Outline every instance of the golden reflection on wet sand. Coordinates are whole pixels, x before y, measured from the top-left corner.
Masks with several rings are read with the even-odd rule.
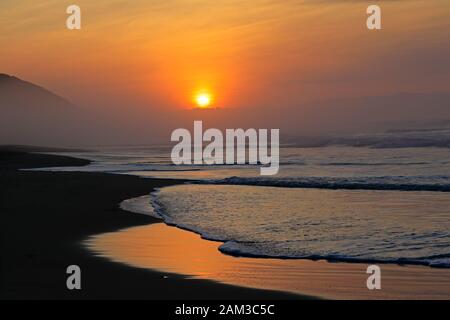
[[[366,272],[367,264],[351,263],[331,263],[324,261],[265,259],[233,257],[222,254],[217,249],[220,243],[201,239],[199,235],[160,223],[157,223],[94,236],[87,241],[87,246],[97,254],[115,261],[138,267],[185,275],[198,279],[207,279],[234,285],[285,291],[335,299],[450,299],[450,270],[418,266],[401,266],[389,264],[380,265],[382,272],[382,290],[368,290],[366,286],[367,275]]]

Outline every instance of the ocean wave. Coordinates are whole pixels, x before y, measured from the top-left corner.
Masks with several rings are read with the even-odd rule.
[[[349,256],[333,254],[325,254],[305,253],[301,254],[297,253],[292,255],[279,254],[273,253],[273,254],[261,251],[251,244],[241,243],[234,241],[226,241],[218,248],[222,253],[238,257],[263,258],[290,259],[324,260],[331,262],[366,263],[385,263],[411,265],[421,265],[440,268],[450,268],[450,254],[439,255],[426,257],[403,258],[379,258],[367,256],[363,257]],[[271,246],[269,243],[264,243],[265,247]]]
[[[450,177],[446,176],[414,177],[397,176],[375,177],[363,177],[353,178],[347,177],[343,178],[327,177],[312,177],[290,178],[275,178],[253,177],[236,177],[198,182],[199,183],[205,183],[231,185],[240,185],[261,186],[274,187],[297,188],[306,188],[327,189],[336,190],[340,189],[351,190],[374,190],[407,191],[427,191],[450,192]]]
[[[151,203],[151,197],[149,193],[148,195],[146,195],[125,200],[120,203],[119,206],[122,210],[135,213],[142,214],[150,216],[157,218],[162,218],[155,212],[154,208]]]
[[[404,162],[402,163],[388,162],[368,163],[358,162],[331,162],[327,163],[323,163],[319,165],[324,166],[399,166],[406,165],[404,166],[413,165],[426,165],[430,163],[426,162]]]
[[[422,129],[407,129],[391,130],[386,132],[376,133],[370,133],[339,136],[305,136],[289,137],[284,141],[287,146],[305,148],[334,146],[367,147],[377,149],[390,149],[413,148],[450,148],[450,128],[424,128]]]
[[[222,209],[220,202],[224,196],[216,196],[217,192],[209,191],[211,195],[205,195],[206,190],[199,195],[200,190],[194,190],[187,193],[181,191],[178,195],[171,193],[168,199],[168,190],[184,189],[196,186],[188,184],[184,186],[161,188],[151,194],[152,204],[158,216],[168,225],[199,234],[202,239],[219,242],[218,250],[225,254],[240,257],[288,259],[326,260],[332,262],[365,263],[384,263],[418,265],[443,268],[450,268],[450,253],[445,251],[449,246],[449,236],[444,226],[440,230],[430,231],[426,229],[408,232],[409,228],[402,225],[399,229],[388,224],[380,229],[380,234],[365,235],[365,225],[358,226],[360,219],[350,214],[351,221],[341,215],[326,218],[318,216],[308,217],[302,212],[298,218],[289,218],[287,224],[277,221],[281,225],[272,225],[273,221],[266,221],[267,215],[262,221],[252,214],[248,222],[245,217],[238,225],[233,223],[234,219],[241,216],[244,212],[235,212],[232,208]],[[311,234],[312,238],[300,240],[291,238],[292,228],[300,228],[302,234]],[[384,223],[384,218],[377,222],[377,217],[368,215],[366,219],[373,224]],[[354,229],[356,232],[342,233],[344,220],[349,224],[346,230]],[[339,229],[342,234],[326,232],[331,227]],[[193,206],[182,206],[180,200],[188,202]],[[242,201],[248,198],[241,191]],[[262,214],[259,209],[253,208],[254,213],[258,212]],[[258,232],[249,232],[256,226]],[[307,222],[299,224],[304,218]],[[237,202],[235,196],[229,196]],[[243,239],[252,237],[252,241]],[[248,193],[254,196],[254,191]],[[268,208],[264,205],[262,211]],[[269,209],[266,214],[271,215]]]

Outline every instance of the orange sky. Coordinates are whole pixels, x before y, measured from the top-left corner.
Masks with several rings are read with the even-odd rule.
[[[230,0],[128,0],[72,1],[44,0],[39,1],[3,0],[0,4],[0,72],[8,73],[44,86],[81,105],[117,107],[137,105],[153,108],[192,108],[192,95],[201,90],[211,92],[217,107],[248,107],[294,105],[325,98],[390,94],[398,92],[424,92],[446,90],[450,87],[450,67],[448,61],[450,54],[450,6],[447,0],[411,1],[378,1],[382,9],[382,31],[370,31],[365,27],[367,1],[260,0],[256,1]],[[82,31],[70,31],[65,28],[66,6],[75,2],[82,8]]]

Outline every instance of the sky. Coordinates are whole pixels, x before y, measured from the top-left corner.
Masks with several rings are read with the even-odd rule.
[[[357,97],[390,95],[404,92],[427,93],[446,91],[450,88],[450,7],[448,0],[395,0],[375,1],[382,9],[382,30],[371,31],[366,28],[366,7],[374,1],[352,0],[214,0],[133,0],[69,0],[1,0],[0,5],[0,73],[7,73],[43,86],[83,107],[115,113],[126,109],[129,115],[149,115],[193,108],[195,95],[201,91],[211,93],[214,108],[249,109],[267,108],[274,111],[282,107],[298,108],[318,101]],[[66,9],[69,4],[79,4],[82,15],[82,30],[67,30],[65,26],[67,16]]]

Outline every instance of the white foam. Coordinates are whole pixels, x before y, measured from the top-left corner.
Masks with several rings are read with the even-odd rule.
[[[120,203],[120,208],[126,211],[147,215],[158,218],[161,218],[156,212],[151,204],[152,199],[150,195],[145,195],[143,196],[137,197],[125,200]]]

